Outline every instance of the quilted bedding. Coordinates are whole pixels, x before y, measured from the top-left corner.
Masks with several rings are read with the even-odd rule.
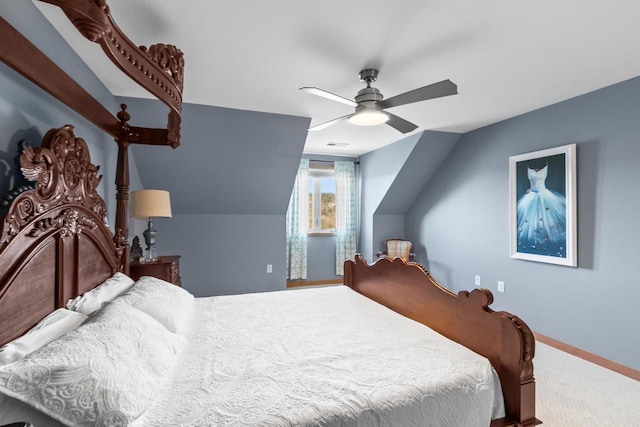
[[[487,359],[417,323],[393,312],[344,286],[196,299],[185,331],[186,343],[152,405],[133,425],[140,426],[440,426],[470,427],[488,426],[491,419],[504,416],[503,400],[498,377]]]

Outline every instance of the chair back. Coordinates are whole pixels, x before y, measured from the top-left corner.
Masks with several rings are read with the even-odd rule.
[[[386,242],[386,256],[393,258],[398,257],[403,259],[406,261],[412,260],[411,259],[412,242],[408,240],[398,239],[387,239]]]

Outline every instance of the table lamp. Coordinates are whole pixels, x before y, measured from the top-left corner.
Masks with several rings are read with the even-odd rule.
[[[157,260],[156,245],[155,247],[157,232],[153,227],[153,218],[172,218],[169,192],[162,190],[149,190],[145,189],[131,192],[131,218],[136,219],[146,219],[148,222],[148,227],[143,234],[147,248],[147,255],[143,261],[148,262]]]

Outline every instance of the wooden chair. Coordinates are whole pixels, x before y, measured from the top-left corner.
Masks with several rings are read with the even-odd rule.
[[[408,262],[412,262],[415,258],[415,254],[411,252],[412,248],[412,242],[408,240],[400,239],[387,239],[385,243],[386,250],[381,252],[377,252],[377,257],[386,256],[393,258],[399,257],[403,259]]]

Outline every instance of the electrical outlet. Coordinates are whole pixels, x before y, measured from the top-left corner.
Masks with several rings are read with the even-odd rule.
[[[505,288],[504,287],[505,285],[503,281],[498,281],[498,287],[497,285],[498,292],[505,292]]]
[[[479,287],[480,285],[481,287],[481,279],[479,275],[475,275],[475,286]]]
[[[267,264],[267,273],[272,273],[272,264]]]

